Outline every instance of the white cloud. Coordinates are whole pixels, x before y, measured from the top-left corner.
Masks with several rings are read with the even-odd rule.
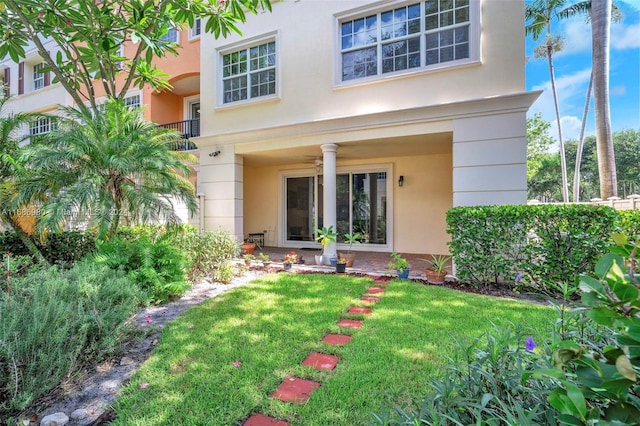
[[[628,88],[624,85],[619,85],[610,88],[610,96],[623,96],[626,94],[626,90]]]
[[[611,48],[616,50],[633,49],[640,48],[640,22],[627,26],[620,23],[614,23],[611,28]]]

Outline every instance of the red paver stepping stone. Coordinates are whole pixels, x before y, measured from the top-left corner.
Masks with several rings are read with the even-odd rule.
[[[361,301],[370,302],[374,303],[379,301],[380,299],[379,297],[369,296],[365,296],[360,299]]]
[[[279,387],[270,395],[284,402],[304,403],[309,397],[314,390],[320,386],[320,383],[291,376],[287,376]]]
[[[365,293],[368,294],[377,294],[382,293],[386,290],[384,288],[378,287],[371,287],[367,289]]]
[[[355,315],[359,314],[363,314],[367,315],[371,313],[372,309],[368,307],[352,307],[347,311],[349,312],[346,313]]]
[[[315,352],[311,352],[305,359],[302,363],[302,365],[309,366],[316,369],[321,370],[333,370],[338,362],[339,361],[339,357],[332,355],[319,353]]]
[[[342,319],[336,324],[340,327],[351,328],[361,328],[363,323],[363,321],[359,320],[346,319]]]
[[[290,426],[290,423],[285,421],[279,420],[260,414],[254,414],[242,425],[247,426]]]
[[[336,346],[337,345],[343,345],[348,343],[352,340],[352,336],[348,335],[338,334],[327,334],[322,340],[322,342],[328,343],[328,344]]]

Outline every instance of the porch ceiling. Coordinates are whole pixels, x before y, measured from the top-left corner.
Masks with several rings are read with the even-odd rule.
[[[190,95],[199,92],[200,88],[200,75],[195,75],[180,79],[171,83],[173,87],[172,93],[181,96]]]
[[[424,135],[415,135],[392,138],[384,138],[359,141],[338,143],[337,159],[339,165],[341,160],[355,160],[380,158],[439,154],[450,153],[452,149],[452,132],[443,132]],[[313,162],[315,158],[322,159],[322,151],[319,145],[292,148],[257,151],[243,154],[245,166],[260,167]]]

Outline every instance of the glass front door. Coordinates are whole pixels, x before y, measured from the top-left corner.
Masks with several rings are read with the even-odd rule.
[[[361,172],[338,173],[336,177],[336,211],[338,242],[344,242],[344,233],[359,233],[363,244],[386,245],[388,240],[387,235],[387,173],[383,171]],[[321,176],[291,177],[286,177],[286,241],[314,241],[315,229],[324,226],[323,219],[323,180]]]

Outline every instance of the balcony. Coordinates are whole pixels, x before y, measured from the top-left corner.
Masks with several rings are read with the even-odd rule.
[[[183,151],[195,150],[198,147],[189,139],[200,136],[200,119],[191,119],[187,120],[162,124],[158,125],[161,127],[175,130],[182,135],[183,141],[177,144],[174,150]]]

